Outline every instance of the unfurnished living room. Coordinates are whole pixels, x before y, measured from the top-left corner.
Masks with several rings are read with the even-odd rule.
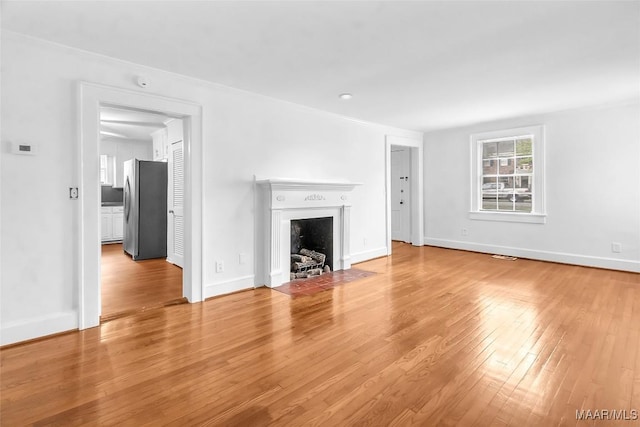
[[[640,1],[1,1],[0,292],[0,425],[436,426],[640,426]]]

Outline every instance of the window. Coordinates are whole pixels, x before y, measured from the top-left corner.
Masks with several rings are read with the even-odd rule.
[[[108,182],[108,177],[107,179],[108,174],[107,163],[108,165],[107,156],[108,155],[100,155],[100,183],[103,184],[107,184]]]
[[[544,130],[542,126],[528,127],[471,135],[472,171],[472,198],[470,215],[472,219],[544,223],[544,152]]]

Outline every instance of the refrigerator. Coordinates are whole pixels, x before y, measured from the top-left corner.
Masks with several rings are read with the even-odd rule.
[[[124,162],[124,232],[123,247],[125,252],[132,256],[133,260],[140,260],[167,257],[167,190],[168,171],[166,162],[147,161],[132,159]]]

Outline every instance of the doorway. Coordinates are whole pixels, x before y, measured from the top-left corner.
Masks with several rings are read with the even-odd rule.
[[[78,281],[78,325],[80,330],[99,325],[101,312],[101,285],[100,270],[101,262],[100,225],[100,186],[98,178],[100,174],[99,150],[100,118],[100,107],[107,105],[142,111],[154,111],[182,119],[184,124],[184,265],[182,272],[182,296],[190,302],[201,301],[203,292],[202,275],[202,161],[202,110],[199,105],[185,101],[160,96],[84,82],[80,82],[78,86],[79,158],[78,178],[80,183],[80,194],[77,212],[79,227],[77,260],[79,258]]]
[[[183,184],[183,164],[181,155],[178,162],[170,154],[169,145],[178,146],[174,150],[182,152],[183,138],[183,120],[158,111],[135,110],[113,105],[100,105],[101,254],[100,273],[101,321],[106,321],[145,309],[185,302],[182,287],[182,263],[174,263],[176,247],[183,248],[183,231],[181,226],[177,239],[174,217],[174,199],[178,199],[181,209],[184,191]]]
[[[387,135],[385,144],[386,160],[385,172],[386,176],[386,232],[387,254],[392,255],[392,240],[405,241],[415,246],[422,246],[424,241],[423,148],[423,143],[422,139]]]

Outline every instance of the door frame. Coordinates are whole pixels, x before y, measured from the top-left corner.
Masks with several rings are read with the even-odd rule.
[[[387,255],[391,255],[392,251],[391,218],[391,145],[410,147],[410,158],[411,170],[410,174],[411,184],[411,208],[410,233],[411,245],[420,246],[424,245],[424,213],[423,150],[423,141],[420,139],[390,135],[386,135],[385,142],[385,167],[386,211],[386,233]]]
[[[202,263],[202,107],[198,104],[183,100],[176,99],[93,83],[80,81],[77,86],[78,124],[79,147],[78,154],[78,172],[80,179],[78,214],[79,231],[78,254],[78,326],[80,330],[100,325],[101,308],[100,285],[101,244],[100,233],[100,184],[99,175],[100,107],[104,104],[161,112],[184,119],[184,146],[185,178],[184,182],[185,200],[185,264],[183,270],[183,295],[190,303],[202,301],[203,292]]]

